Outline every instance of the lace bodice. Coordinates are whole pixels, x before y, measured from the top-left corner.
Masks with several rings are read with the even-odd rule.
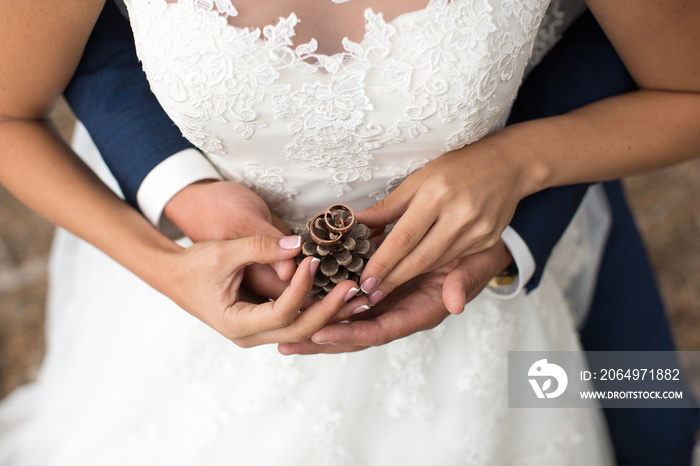
[[[406,176],[441,154],[474,142],[503,124],[520,83],[549,0],[431,0],[424,9],[405,13],[388,22],[371,8],[365,11],[366,32],[361,42],[343,41],[344,52],[329,56],[319,53],[316,40],[294,46],[295,25],[304,20],[293,13],[262,30],[230,26],[227,18],[239,15],[231,0],[180,0],[174,4],[162,0],[127,0],[139,55],[155,95],[185,136],[204,152],[225,176],[253,188],[284,218],[292,223],[304,220],[334,202],[342,201],[354,208],[364,208],[382,198]]]

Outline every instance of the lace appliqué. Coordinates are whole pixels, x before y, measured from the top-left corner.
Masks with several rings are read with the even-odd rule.
[[[559,40],[563,32],[563,27],[565,23],[565,13],[561,9],[562,0],[552,0],[547,10],[546,14],[538,31],[537,37],[533,48],[533,52],[528,62],[528,66],[526,70],[526,74],[539,63],[549,51]]]
[[[390,369],[377,383],[377,387],[388,392],[384,399],[384,406],[390,416],[397,417],[407,414],[424,419],[429,418],[434,408],[433,404],[420,390],[427,382],[427,378],[425,373],[433,358],[435,349],[435,342],[439,340],[444,330],[442,324],[431,330],[417,333],[408,337],[392,342],[387,348],[387,356]]]
[[[323,411],[323,419],[313,428],[313,434],[316,439],[316,448],[323,452],[324,455],[323,466],[356,466],[357,464],[351,454],[341,446],[341,437],[340,433],[343,425],[343,417],[342,413],[325,408]]]
[[[397,188],[404,179],[424,167],[429,163],[429,160],[425,158],[420,158],[413,161],[405,168],[397,166],[388,167],[389,169],[394,175],[388,182],[385,190],[372,192],[369,196],[376,201],[380,201],[390,194],[393,190]]]
[[[404,20],[414,12],[388,22],[368,8],[365,13],[366,33],[361,43],[343,40],[344,52],[329,56],[317,53],[316,40],[295,47],[292,39],[298,20],[294,14],[260,30],[230,26],[225,18],[238,14],[229,0],[181,0],[171,5],[162,0],[129,0],[128,4],[138,51],[148,78],[166,111],[188,139],[207,153],[229,159],[236,154],[236,143],[223,132],[238,134],[244,142],[284,121],[292,141],[286,147],[286,159],[324,177],[332,193],[339,198],[352,190],[352,186],[370,181],[383,167],[374,154],[380,149],[436,130],[449,131],[442,152],[458,149],[483,137],[505,118],[510,97],[503,104],[501,84],[512,80],[517,85],[547,3],[543,0],[451,0],[431,0],[417,22]],[[395,96],[397,120],[376,122],[374,102],[381,93]],[[298,79],[285,79],[292,72]],[[222,160],[217,166],[231,164]]]
[[[274,212],[291,223],[297,223],[305,221],[304,213],[294,207],[293,199],[298,194],[296,191],[285,189],[284,169],[277,167],[269,167],[264,165],[252,163],[245,164],[243,173],[231,172],[227,170],[221,170],[228,180],[229,179],[250,189],[262,198],[270,208]]]

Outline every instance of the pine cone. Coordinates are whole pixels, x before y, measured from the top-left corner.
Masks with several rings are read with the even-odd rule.
[[[305,257],[312,256],[321,259],[310,295],[322,298],[326,296],[336,284],[347,279],[358,282],[367,261],[376,250],[376,245],[369,240],[370,228],[363,224],[357,224],[353,213],[348,207],[341,205],[334,205],[325,212],[319,214],[309,221],[305,230],[301,235],[303,240],[302,253],[295,258],[298,265]]]

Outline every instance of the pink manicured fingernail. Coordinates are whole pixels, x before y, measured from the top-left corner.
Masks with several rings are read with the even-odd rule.
[[[379,279],[372,277],[367,279],[361,284],[361,290],[365,293],[367,294],[371,292],[377,284]]]
[[[357,308],[352,311],[352,315],[358,314],[366,311],[370,309],[370,306],[368,305],[363,305]]]
[[[381,291],[377,291],[369,295],[369,299],[370,305],[374,306],[375,305],[384,297],[384,293]]]
[[[288,250],[295,249],[301,246],[301,240],[302,242],[301,236],[289,236],[280,239],[279,244],[282,249],[286,249]]]
[[[320,259],[314,257],[311,262],[309,269],[310,277],[314,277],[320,263]]]
[[[353,287],[347,292],[344,298],[344,302],[347,302],[355,296],[360,290],[361,289],[357,288]]]

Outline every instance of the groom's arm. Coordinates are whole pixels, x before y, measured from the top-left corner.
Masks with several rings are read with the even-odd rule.
[[[165,205],[176,193],[194,182],[206,179],[221,179],[220,175],[207,159],[184,138],[162,109],[151,91],[135,52],[133,37],[128,20],[118,9],[113,0],[108,0],[91,35],[76,73],[64,94],[76,116],[85,125],[111,171],[117,180],[126,199],[130,204],[140,209],[150,221],[158,226]]]

